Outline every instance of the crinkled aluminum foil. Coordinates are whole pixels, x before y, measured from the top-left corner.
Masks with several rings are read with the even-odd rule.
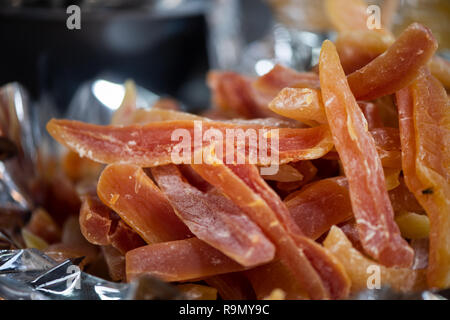
[[[35,249],[23,249],[19,250],[0,250],[0,296],[5,299],[60,300],[97,300],[142,299],[179,299],[184,298],[177,289],[152,277],[143,277],[136,281],[129,283],[117,283],[103,280],[81,271],[77,265],[68,260],[59,264]]]
[[[67,260],[61,263],[56,262],[36,249],[23,249],[13,231],[15,221],[23,221],[26,213],[33,209],[32,197],[26,182],[35,176],[37,154],[58,150],[56,146],[44,131],[45,125],[50,116],[58,115],[49,104],[41,103],[38,108],[32,108],[40,114],[31,114],[27,95],[20,85],[14,83],[0,87],[0,249],[6,248],[14,250],[0,250],[0,297],[5,299],[66,300],[87,299],[91,300],[122,299],[186,299],[184,295],[173,286],[152,277],[144,276],[131,283],[119,283],[104,280],[81,271],[77,266],[79,259]],[[124,93],[124,86],[102,79],[97,79],[81,86],[74,98],[67,113],[63,117],[101,124],[108,123],[114,110],[118,108]],[[352,299],[370,299],[374,300],[395,299],[446,299],[439,294],[428,291],[415,294],[401,294],[386,288],[380,290],[366,290]],[[150,108],[159,96],[138,87],[138,106]],[[110,96],[116,96],[118,101],[111,101]]]

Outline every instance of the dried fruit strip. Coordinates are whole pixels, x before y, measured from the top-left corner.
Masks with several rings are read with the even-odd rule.
[[[329,124],[334,137],[335,145],[343,164],[344,170],[348,179],[353,211],[355,215],[362,243],[366,252],[386,266],[411,266],[413,258],[413,251],[401,236],[398,227],[394,221],[394,213],[387,192],[381,162],[376,150],[375,142],[367,130],[367,124],[361,111],[350,89],[339,61],[339,57],[333,44],[329,41],[325,41],[322,47],[319,64],[320,68],[320,75],[323,99]]]
[[[281,260],[291,271],[299,285],[307,291],[311,298],[315,299],[328,297],[335,298],[344,297],[347,293],[347,279],[340,266],[317,244],[303,236],[291,218],[288,210],[281,200],[260,176],[256,167],[249,165],[222,165],[218,164],[210,165],[192,165],[203,178],[218,188],[244,210],[266,233],[277,247],[277,254]]]
[[[199,238],[237,262],[247,267],[257,265],[271,261],[275,254],[275,248],[257,225],[230,200],[214,190],[204,193],[194,187],[187,182],[175,165],[168,165],[151,168],[152,176],[175,210],[176,215],[189,227],[191,232]]]
[[[331,226],[345,221],[351,218],[353,214],[346,179],[343,177],[339,177],[321,180],[310,184],[289,196],[288,200],[285,200],[286,205],[296,223],[304,234],[312,239],[316,239],[329,230]]]
[[[371,277],[377,273],[379,276],[381,286],[389,286],[398,291],[406,292],[422,290],[426,288],[425,279],[425,272],[422,270],[414,270],[407,268],[388,268],[369,259],[353,247],[351,242],[345,235],[343,231],[337,227],[332,227],[327,237],[324,242],[324,246],[330,250],[344,265],[352,281],[352,294],[366,289]]]
[[[409,84],[417,75],[421,67],[427,64],[433,55],[437,48],[437,43],[430,30],[426,27],[417,23],[413,23],[407,28],[403,32],[384,54],[379,56],[362,68],[354,72],[347,77],[349,85],[355,97],[360,100],[370,100],[394,93]]]
[[[126,257],[126,272],[128,281],[143,274],[148,274],[159,278],[165,281],[183,281],[197,279],[225,273],[241,271],[245,268],[239,264],[212,247],[197,238],[191,238],[189,239],[166,242],[144,246],[127,252]]]
[[[422,69],[418,78],[407,88],[403,89],[397,93],[402,149],[402,155],[403,171],[406,184],[427,213],[430,221],[430,249],[428,275],[429,286],[443,288],[450,286],[450,189],[450,152],[449,148],[450,134],[450,110],[449,101],[445,90],[441,84],[431,75],[427,69]]]
[[[202,147],[201,141],[203,137],[202,132],[212,129],[218,130],[222,135],[224,143],[230,143],[233,148],[238,149],[239,139],[234,139],[240,132],[251,137],[255,137],[258,145],[253,145],[255,153],[259,155],[255,160],[258,164],[264,164],[271,160],[271,156],[262,152],[261,146],[266,142],[269,150],[272,144],[278,143],[279,149],[279,158],[281,163],[299,160],[319,158],[327,153],[332,147],[331,136],[327,127],[323,126],[303,129],[266,127],[258,124],[241,125],[214,121],[197,122],[192,120],[157,122],[144,125],[134,125],[123,127],[94,125],[75,121],[53,119],[48,123],[47,128],[51,135],[58,141],[81,155],[102,163],[112,163],[116,162],[132,164],[144,167],[151,167],[165,164],[174,163],[174,153],[177,161],[183,161],[191,164],[195,159],[193,152],[197,149]],[[270,129],[278,129],[278,138],[274,135],[263,137],[263,128],[267,134]],[[230,128],[233,135],[233,140],[228,142],[226,133]],[[245,149],[247,157],[251,151],[250,143],[245,143]],[[208,144],[209,140],[203,143]]]
[[[101,174],[97,187],[97,193],[102,202],[113,210],[131,227],[148,243],[154,243],[182,239],[190,236],[191,234],[187,227],[178,219],[168,201],[158,188],[140,167],[123,164],[113,164],[106,167]]]

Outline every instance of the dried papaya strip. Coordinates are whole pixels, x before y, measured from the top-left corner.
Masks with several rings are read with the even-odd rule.
[[[108,246],[102,246],[102,252],[108,269],[108,273],[113,281],[121,281],[126,279],[125,266],[125,256],[118,250],[109,244]]]
[[[273,111],[281,115],[312,125],[316,125],[320,123],[326,124],[327,122],[325,111],[321,98],[317,97],[320,91],[309,89],[284,88],[274,99],[269,106]],[[372,103],[360,102],[358,104],[363,112],[376,144],[383,166],[394,168],[401,168],[401,158],[399,132],[394,128],[384,128],[381,117],[378,111],[378,106]]]
[[[326,124],[327,120],[324,107],[322,101],[320,90],[310,89],[288,88],[283,88],[279,93],[269,104],[269,108],[276,113],[289,118],[294,119],[312,126],[319,124]],[[362,110],[368,123],[369,129],[384,127],[376,105],[369,102],[358,102],[358,103]]]
[[[152,176],[173,207],[177,215],[187,226],[194,235],[239,263],[247,267],[254,266],[271,261],[275,254],[275,247],[256,224],[252,221],[230,200],[214,190],[205,193],[197,189],[185,181],[178,168],[174,165],[167,165],[151,168]]]
[[[396,128],[383,127],[385,128],[375,128],[370,130],[370,134],[373,139],[375,143],[377,152],[383,166],[384,167],[397,169],[401,168],[401,158],[400,137],[399,130]]]
[[[372,102],[376,105],[383,124],[383,127],[396,128],[398,129],[398,115],[397,108],[394,101],[396,95],[388,95],[383,97],[382,97],[375,100]]]
[[[195,237],[189,239],[165,242],[144,246],[127,252],[126,257],[126,272],[128,281],[141,275],[148,274],[169,282],[176,281],[183,281],[209,277],[215,275],[232,272],[243,271],[245,268],[236,262],[202,241]]]
[[[80,230],[86,240],[93,244],[106,246],[111,245],[123,254],[134,248],[145,245],[145,243],[140,236],[129,227],[110,209],[101,202],[96,196],[86,195],[83,199],[79,217]]]
[[[349,221],[339,225],[339,227],[341,230],[352,244],[355,249],[361,252],[364,252],[364,250],[361,243],[359,235],[358,228],[354,219],[352,219]]]
[[[386,188],[389,192],[390,191],[394,189],[400,185],[400,181],[399,179],[401,171],[401,169],[397,168],[383,168],[385,179],[386,184]]]
[[[258,91],[263,93],[272,98],[276,96],[282,89],[287,87],[296,88],[309,88],[316,89],[320,87],[319,77],[316,73],[308,72],[299,72],[287,67],[277,64],[269,72],[255,80],[254,86]]]
[[[399,186],[389,191],[389,196],[395,213],[407,212],[426,213],[422,207],[418,202],[412,192],[410,192],[406,185],[403,177],[399,177],[399,182],[400,182]]]
[[[428,275],[428,284],[432,287],[446,288],[450,286],[450,218],[449,214],[450,210],[450,152],[449,148],[450,134],[450,117],[449,100],[443,86],[424,68],[409,88],[405,88],[397,93],[402,149],[402,155],[403,171],[406,184],[410,190],[425,210],[430,220],[430,249]]]
[[[390,94],[394,93],[409,84],[417,75],[421,67],[427,64],[433,55],[437,48],[437,43],[430,30],[426,27],[417,23],[413,23],[407,28],[402,33],[383,55],[379,56],[362,68],[347,76],[348,83],[355,97],[360,100],[370,100]]]
[[[375,143],[377,152],[382,164],[383,168],[401,169],[401,160],[400,139],[399,130],[396,128],[383,127],[385,128],[375,128],[369,131]],[[338,159],[338,157],[334,158],[331,156],[335,155],[330,151],[325,157],[329,159]]]
[[[357,102],[360,107],[363,113],[368,124],[368,130],[372,130],[376,128],[380,128],[384,127],[377,105],[373,103],[367,102]]]
[[[80,157],[76,152],[70,150],[62,157],[62,168],[64,172],[69,179],[74,182],[78,182],[83,179],[84,181],[89,179],[93,180],[97,179],[102,168],[101,164],[94,162],[89,159]]]
[[[269,108],[276,113],[312,126],[319,124],[326,124],[327,120],[322,102],[320,91],[315,89],[305,88],[283,88],[269,104]]]
[[[216,187],[246,212],[252,220],[258,224],[261,228],[273,242],[277,249],[277,255],[282,261],[286,261],[286,264],[292,272],[300,286],[306,290],[312,299],[321,299],[330,297],[320,278],[305,256],[303,250],[299,249],[293,240],[287,233],[285,229],[277,218],[275,214],[261,198],[260,196],[256,194],[237,176],[225,165],[210,165],[202,164],[200,165],[192,165],[193,169],[207,181]]]
[[[351,279],[352,286],[351,291],[355,293],[363,290],[367,290],[367,286],[370,281],[369,277],[379,270],[379,277],[381,286],[389,286],[394,289],[399,291],[406,292],[417,291],[426,289],[425,272],[422,270],[414,270],[407,268],[391,268],[383,266],[368,258],[355,249],[345,235],[344,232],[337,227],[333,226],[324,242],[324,246],[330,250],[341,262],[344,266]]]
[[[343,177],[325,179],[311,183],[295,193],[295,195],[291,195],[285,203],[297,225],[298,225],[304,235],[313,239],[317,239],[324,233],[329,230],[331,226],[345,221],[351,218],[353,214],[346,179]]]
[[[263,180],[254,166],[248,165],[214,165],[202,164],[192,166],[202,177],[216,187],[231,199],[239,206],[262,228],[277,247],[277,254],[293,274],[300,286],[306,290],[312,299],[316,299],[329,297],[338,298],[346,295],[348,285],[346,275],[340,267],[319,245],[301,235],[300,230],[292,219],[287,208],[275,193]]]
[[[152,243],[182,239],[190,236],[191,234],[187,227],[178,219],[168,201],[158,188],[140,167],[123,164],[113,164],[106,167],[103,171],[98,182],[97,189],[97,193],[102,202],[114,211],[133,229],[148,243]]]
[[[318,173],[318,169],[314,166],[310,160],[303,160],[305,161],[291,162],[290,165],[296,170],[297,170],[302,177],[302,179],[298,181],[286,182],[279,181],[276,183],[276,187],[279,191],[286,192],[291,192],[305,185],[311,181],[315,178],[317,173]],[[267,176],[263,176],[265,180]],[[289,195],[286,196],[289,197]]]
[[[396,40],[391,34],[365,29],[367,30],[353,30],[339,33],[335,43],[341,62],[343,68],[346,75],[350,74],[363,67],[387,50],[390,45]]]
[[[386,266],[411,266],[413,258],[413,252],[405,240],[401,237],[399,229],[394,220],[394,213],[387,192],[381,162],[377,152],[374,140],[367,130],[367,123],[350,89],[339,61],[339,57],[333,44],[329,41],[325,41],[322,47],[319,63],[322,94],[328,120],[343,167],[348,180],[351,201],[362,243],[366,252]]]
[[[61,238],[61,229],[46,211],[42,208],[38,208],[32,211],[30,220],[25,227],[25,228],[33,234],[43,239],[48,243],[53,243],[58,242]]]
[[[284,164],[279,166],[277,173],[269,175],[265,175],[263,176],[265,180],[268,180],[282,182],[295,182],[302,181],[304,177],[298,170],[291,165],[289,164]]]
[[[118,250],[123,254],[135,248],[142,246],[146,244],[142,238],[131,228],[122,220],[117,220],[112,226],[109,236],[110,241],[112,246]]]
[[[227,110],[233,112],[235,115],[246,118],[256,118],[269,116],[273,113],[266,107],[271,98],[270,96],[265,96],[257,92],[253,86],[253,79],[246,77],[234,72],[222,71],[212,71],[208,73],[207,82],[212,92],[212,98],[214,105],[223,110]]]
[[[216,129],[220,131],[223,137],[223,141],[227,142],[227,129],[232,129],[233,140],[229,142],[236,150],[239,142],[235,137],[241,130],[244,135],[254,136],[259,143],[255,151],[259,156],[254,159],[257,164],[266,164],[271,161],[271,157],[261,151],[262,138],[259,129],[263,130],[278,129],[278,139],[274,134],[267,138],[267,147],[270,151],[272,143],[278,143],[280,164],[292,161],[319,158],[332,149],[332,138],[326,125],[313,128],[303,128],[299,129],[266,127],[259,124],[240,125],[229,123],[210,121],[195,122],[191,120],[158,122],[141,125],[134,125],[123,127],[94,125],[75,121],[53,119],[47,124],[47,129],[55,139],[81,155],[98,162],[105,163],[112,163],[116,162],[133,164],[143,167],[149,167],[172,163],[175,154],[178,161],[189,163],[193,162],[195,158],[193,154],[194,148],[202,147],[200,143],[196,144],[197,134],[200,141],[203,137],[201,130]],[[250,143],[245,144],[246,157],[250,151]],[[202,128],[196,134],[197,126]],[[205,144],[212,142],[206,138]]]
[[[113,222],[110,216],[114,213],[97,198],[93,196],[88,195],[83,198],[79,218],[80,230],[86,240],[95,245],[110,245],[110,240],[108,236]]]
[[[349,285],[348,278],[339,262],[322,247],[315,242],[303,235],[300,229],[293,219],[288,209],[277,194],[265,182],[261,177],[255,167],[250,165],[230,165],[229,168],[252,189],[255,194],[259,195],[274,213],[280,222],[285,228],[288,234],[303,251],[314,268],[320,276],[327,290],[332,298],[344,298],[347,294],[347,290]]]

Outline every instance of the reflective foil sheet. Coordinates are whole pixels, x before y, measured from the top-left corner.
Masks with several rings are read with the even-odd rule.
[[[184,297],[174,287],[150,277],[144,277],[135,282],[127,283],[117,283],[103,280],[83,272],[72,261],[67,260],[59,264],[35,249],[24,249],[20,250],[0,250],[0,296],[5,299],[46,300],[106,300],[149,299],[179,299]]]

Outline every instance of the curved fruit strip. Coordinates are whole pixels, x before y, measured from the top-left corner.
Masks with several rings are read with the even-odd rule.
[[[286,200],[285,203],[297,225],[298,225],[304,235],[313,239],[316,239],[329,230],[331,226],[335,225],[350,219],[353,215],[346,179],[343,177],[332,178],[320,180],[307,185]]]
[[[347,76],[348,83],[356,99],[361,100],[370,100],[394,93],[404,87],[410,84],[412,80],[416,77],[421,67],[427,64],[433,55],[437,48],[437,43],[431,31],[426,27],[417,23],[413,23],[407,28],[402,33],[392,45],[388,49],[385,53],[379,56],[362,68]]]
[[[327,121],[323,105],[321,99],[321,95],[319,90],[307,88],[283,88],[269,104],[269,108],[276,113],[312,126],[319,124],[326,124]]]
[[[327,124],[325,109],[323,105],[321,97],[317,97],[320,91],[312,89],[307,89],[285,88],[279,93],[269,105],[269,108],[280,115],[300,121],[312,125],[317,125],[318,123]],[[363,112],[367,121],[368,126],[375,141],[380,158],[384,167],[393,168],[401,168],[401,157],[399,133],[397,128],[383,127],[382,119],[379,113],[379,109],[375,104],[366,102],[359,102],[358,104]]]
[[[148,243],[154,243],[182,239],[191,236],[189,229],[178,219],[168,201],[158,188],[140,167],[124,164],[113,164],[106,167],[103,171],[98,181],[97,190],[98,195],[102,202],[113,210],[132,228]]]
[[[384,127],[378,106],[376,104],[369,102],[357,102],[360,107],[368,124],[368,130],[372,130],[376,128],[380,128]]]
[[[197,238],[191,238],[189,239],[165,242],[145,246],[137,248],[126,253],[126,270],[127,280],[129,281],[143,274],[148,274],[169,282],[176,281],[182,281],[198,279],[226,273],[241,271],[245,270],[244,267],[207,244]]]
[[[345,74],[349,74],[363,67],[369,63],[387,50],[387,48],[396,40],[393,36],[387,33],[375,32],[372,30],[356,30],[339,33],[335,43]]]
[[[401,169],[401,156],[400,139],[399,130],[396,128],[385,127],[383,128],[375,128],[369,131],[375,143],[377,152],[383,166],[383,167],[388,168]]]
[[[298,88],[305,88],[318,89],[320,85],[319,78],[316,73],[308,72],[299,72],[290,68],[278,64],[273,67],[271,71],[260,77],[254,82],[254,86],[259,92],[263,93],[272,98],[276,96],[282,89],[287,87]]]
[[[126,277],[125,268],[125,255],[111,245],[103,246],[101,248],[104,259],[107,266],[109,276],[110,276],[112,281],[125,281]]]
[[[389,286],[396,290],[404,292],[418,291],[426,289],[425,270],[414,270],[407,268],[389,268],[379,264],[365,256],[352,246],[351,242],[345,235],[343,231],[337,227],[333,226],[324,242],[324,246],[334,254],[345,267],[351,279],[352,285],[351,292],[355,293],[363,290],[367,290],[368,283],[370,283],[370,275],[376,275],[377,270],[379,270],[380,286]]]
[[[339,57],[333,44],[329,41],[325,41],[322,47],[319,64],[320,68],[320,76],[323,99],[328,120],[334,139],[336,148],[338,152],[348,180],[352,205],[362,243],[366,252],[386,266],[400,266],[407,267],[411,265],[413,260],[413,251],[401,236],[398,227],[394,221],[394,213],[387,193],[384,176],[380,159],[376,150],[375,142],[367,129],[367,123],[350,89],[339,61]]]
[[[185,180],[181,173],[175,165],[168,165],[151,168],[152,175],[156,182],[171,204],[180,220],[184,222],[193,234],[200,239],[246,267],[254,266],[271,261],[275,254],[275,248],[262,232],[260,228],[230,200],[217,192],[202,192],[194,187]]]
[[[247,165],[236,165],[232,166],[228,166],[248,187],[265,202],[275,214],[282,225],[286,229],[288,236],[292,238],[298,247],[302,249],[314,268],[320,276],[331,297],[336,299],[346,297],[348,292],[349,280],[341,264],[320,245],[303,235],[301,230],[295,222],[286,206],[281,200],[279,196],[267,184],[260,176],[255,166]]]
[[[435,78],[436,77],[447,89],[450,89],[450,62],[447,60],[443,58],[436,56],[434,56],[431,60],[429,67],[431,72]]]
[[[201,126],[204,133],[209,129],[216,129],[220,131],[225,143],[227,129],[233,129],[236,134],[242,129],[243,133],[249,132],[254,133],[260,143],[255,147],[261,147],[262,143],[259,130],[278,129],[279,134],[277,139],[275,135],[267,139],[267,149],[271,149],[270,144],[278,142],[280,163],[286,163],[292,161],[319,158],[327,153],[333,147],[331,135],[326,125],[313,128],[279,128],[267,127],[257,124],[240,125],[226,122],[212,121],[195,122],[194,120],[184,120],[149,123],[145,125],[132,125],[123,127],[94,125],[76,121],[52,119],[47,125],[47,130],[55,139],[69,148],[92,160],[103,163],[113,163],[117,162],[137,165],[143,167],[150,167],[173,163],[174,148],[178,148],[177,158],[184,163],[191,164],[195,159],[193,153],[196,148],[201,148],[201,143],[195,144],[197,125]],[[271,160],[270,156],[257,150],[259,155],[256,160],[258,164],[264,164]],[[238,139],[233,139],[230,143],[237,149]],[[246,143],[246,155],[249,155],[249,144]],[[200,131],[198,140],[202,139],[203,135]],[[205,146],[210,141],[204,141]],[[181,134],[173,137],[177,132]]]
[[[389,196],[395,213],[408,212],[412,212],[421,214],[426,213],[422,207],[418,202],[413,193],[409,190],[404,181],[404,177],[399,177],[399,186],[389,191]]]
[[[403,89],[397,93],[402,149],[403,170],[406,184],[427,213],[430,221],[430,252],[428,274],[428,282],[431,287],[445,288],[450,286],[450,214],[450,152],[449,148],[450,134],[450,107],[446,91],[440,83],[427,70],[423,68],[418,78],[407,88]]]
[[[222,110],[230,112],[237,116],[247,118],[247,119],[264,117],[274,115],[267,107],[268,102],[270,101],[271,97],[262,94],[253,87],[253,79],[234,72],[226,71],[212,71],[208,73],[207,81],[212,93],[212,98],[214,105]]]
[[[114,220],[111,217],[114,212],[106,206],[97,198],[93,196],[88,195],[83,198],[79,216],[80,231],[86,239],[89,242],[96,245],[109,245],[111,242],[109,238],[109,234]]]
[[[282,262],[287,266],[300,286],[306,290],[312,299],[330,298],[341,298],[347,295],[349,283],[344,270],[322,247],[302,235],[300,230],[292,219],[288,210],[281,200],[260,176],[256,167],[249,165],[233,165],[227,166],[219,164],[211,165],[191,165],[203,178],[215,186],[246,212],[252,220],[262,228],[277,247],[277,254]]]

